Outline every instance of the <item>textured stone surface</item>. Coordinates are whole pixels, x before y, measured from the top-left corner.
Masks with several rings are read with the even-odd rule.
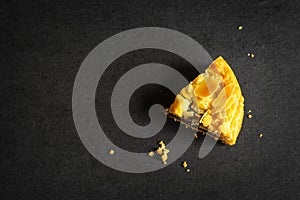
[[[1,24],[0,50],[1,54],[0,92],[1,96],[0,185],[0,199],[171,199],[175,197],[179,199],[264,199],[268,198],[293,199],[300,195],[299,186],[300,179],[299,164],[300,137],[299,116],[299,40],[300,36],[299,23],[299,1],[196,1],[173,1],[118,1],[56,1],[31,1],[25,2],[3,1],[0,8]],[[236,146],[230,147],[219,143],[205,159],[197,159],[198,151],[204,137],[199,138],[182,157],[171,165],[159,171],[143,174],[130,174],[118,172],[103,165],[92,157],[81,143],[74,126],[71,108],[71,98],[74,79],[81,63],[91,49],[108,37],[125,30],[145,26],[155,26],[173,29],[185,33],[199,42],[214,58],[221,55],[228,61],[239,80],[245,99],[245,110],[252,109],[253,119],[246,118]],[[140,140],[128,136],[117,129],[109,116],[109,99],[98,100],[109,95],[115,81],[125,72],[138,64],[149,62],[160,62],[179,69],[191,80],[196,74],[184,60],[166,52],[150,50],[144,50],[140,52],[133,52],[113,63],[99,84],[99,88],[96,101],[99,120],[110,133],[109,137],[118,145],[129,150],[144,151],[154,147],[159,139],[170,140],[179,125],[169,120],[164,130],[156,137]],[[137,91],[131,101],[132,118],[142,125],[147,122],[147,109],[151,104],[159,102],[166,106],[172,102],[174,96],[165,88],[157,86],[145,86]],[[191,172],[187,174],[181,166],[183,160],[188,161]],[[248,52],[256,54],[254,58],[247,57]],[[244,26],[242,32],[237,29],[238,25]],[[259,140],[258,133],[263,133],[263,137]]]

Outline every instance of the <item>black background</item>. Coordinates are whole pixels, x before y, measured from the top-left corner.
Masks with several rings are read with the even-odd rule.
[[[299,147],[300,143],[299,112],[299,67],[300,10],[299,1],[272,1],[268,0],[236,1],[92,1],[22,1],[1,1],[1,16],[1,71],[0,76],[1,98],[1,156],[0,199],[217,199],[296,199],[300,194]],[[73,122],[71,106],[72,89],[77,71],[85,57],[94,47],[105,39],[122,31],[143,26],[155,26],[173,29],[188,35],[200,43],[213,58],[222,55],[230,64],[238,77],[245,99],[245,111],[252,109],[253,119],[245,118],[237,144],[232,147],[218,143],[210,154],[203,159],[196,158],[204,137],[197,139],[185,154],[171,165],[158,171],[142,174],[130,174],[117,171],[102,164],[91,156],[80,141]],[[154,137],[142,140],[130,137],[118,129],[110,116],[109,96],[114,84],[121,75],[136,65],[149,62],[158,62],[167,64],[179,70],[190,80],[197,75],[190,65],[181,58],[170,53],[151,49],[128,53],[113,63],[99,83],[96,101],[97,113],[101,124],[108,133],[108,137],[118,145],[131,151],[146,152],[157,145],[157,141],[163,139],[168,143],[179,125],[169,120],[162,132]],[[167,89],[156,85],[146,85],[134,93],[130,105],[132,117],[139,124],[145,124],[149,121],[147,114],[148,107],[154,103],[160,103],[167,107],[175,96]],[[183,160],[188,162],[191,172],[187,173],[181,166]],[[248,58],[247,52],[255,53],[255,58]],[[239,25],[244,27],[243,31],[236,30]],[[259,132],[264,134],[262,138],[258,138]]]

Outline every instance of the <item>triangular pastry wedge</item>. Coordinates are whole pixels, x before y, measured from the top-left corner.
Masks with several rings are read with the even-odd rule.
[[[167,111],[168,116],[195,130],[208,134],[214,138],[220,140],[226,144],[233,145],[235,144],[241,128],[244,115],[244,99],[237,79],[234,73],[226,61],[220,56],[211,63],[204,73],[199,75],[188,85],[182,89],[175,99],[173,103]]]

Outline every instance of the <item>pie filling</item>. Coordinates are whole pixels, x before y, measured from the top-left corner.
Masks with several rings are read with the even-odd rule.
[[[239,132],[241,128],[244,114],[244,101],[239,84],[233,72],[227,63],[222,57],[217,57],[205,71],[205,73],[199,75],[188,85],[182,89],[175,99],[173,103],[167,111],[168,116],[195,130],[209,135],[215,139],[219,139],[223,142],[230,145],[235,145]]]

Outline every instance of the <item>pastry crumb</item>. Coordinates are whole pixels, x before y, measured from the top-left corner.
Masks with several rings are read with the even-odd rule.
[[[170,153],[169,149],[167,149],[163,141],[162,140],[158,143],[159,145],[159,146],[156,151],[157,154],[160,155],[161,155],[161,159],[164,164],[167,164],[168,156],[169,151]],[[149,156],[151,156],[151,158],[154,154],[155,153],[151,151],[150,153],[149,151]]]
[[[248,109],[248,113],[251,113],[253,111],[249,110]]]
[[[190,169],[187,169],[186,172],[190,172]]]
[[[160,146],[163,150],[165,147],[165,145],[163,141],[161,140],[159,143]]]
[[[188,165],[186,161],[185,160],[182,164],[182,165],[185,169]]]
[[[263,137],[263,133],[260,133],[259,136],[259,138],[262,138]]]
[[[161,157],[162,160],[164,164],[167,164],[167,162],[166,162],[168,158],[167,154],[163,154]]]
[[[240,25],[239,27],[238,25],[238,30],[242,30],[243,28],[244,27]]]
[[[166,154],[170,153],[169,152],[169,149],[165,149],[167,148],[163,149],[163,153]]]
[[[155,154],[153,153],[155,152],[151,151],[147,154],[151,157]]]
[[[247,56],[253,58],[256,56],[252,53],[248,53]]]
[[[114,150],[110,149],[112,150],[109,150],[109,154],[112,155],[114,154]]]
[[[198,138],[198,134],[195,133],[194,136],[195,140],[196,139]]]
[[[156,151],[158,155],[159,153],[159,155],[163,154],[163,150],[160,146]]]
[[[246,116],[250,119],[253,117],[251,116],[253,115],[249,114]]]

